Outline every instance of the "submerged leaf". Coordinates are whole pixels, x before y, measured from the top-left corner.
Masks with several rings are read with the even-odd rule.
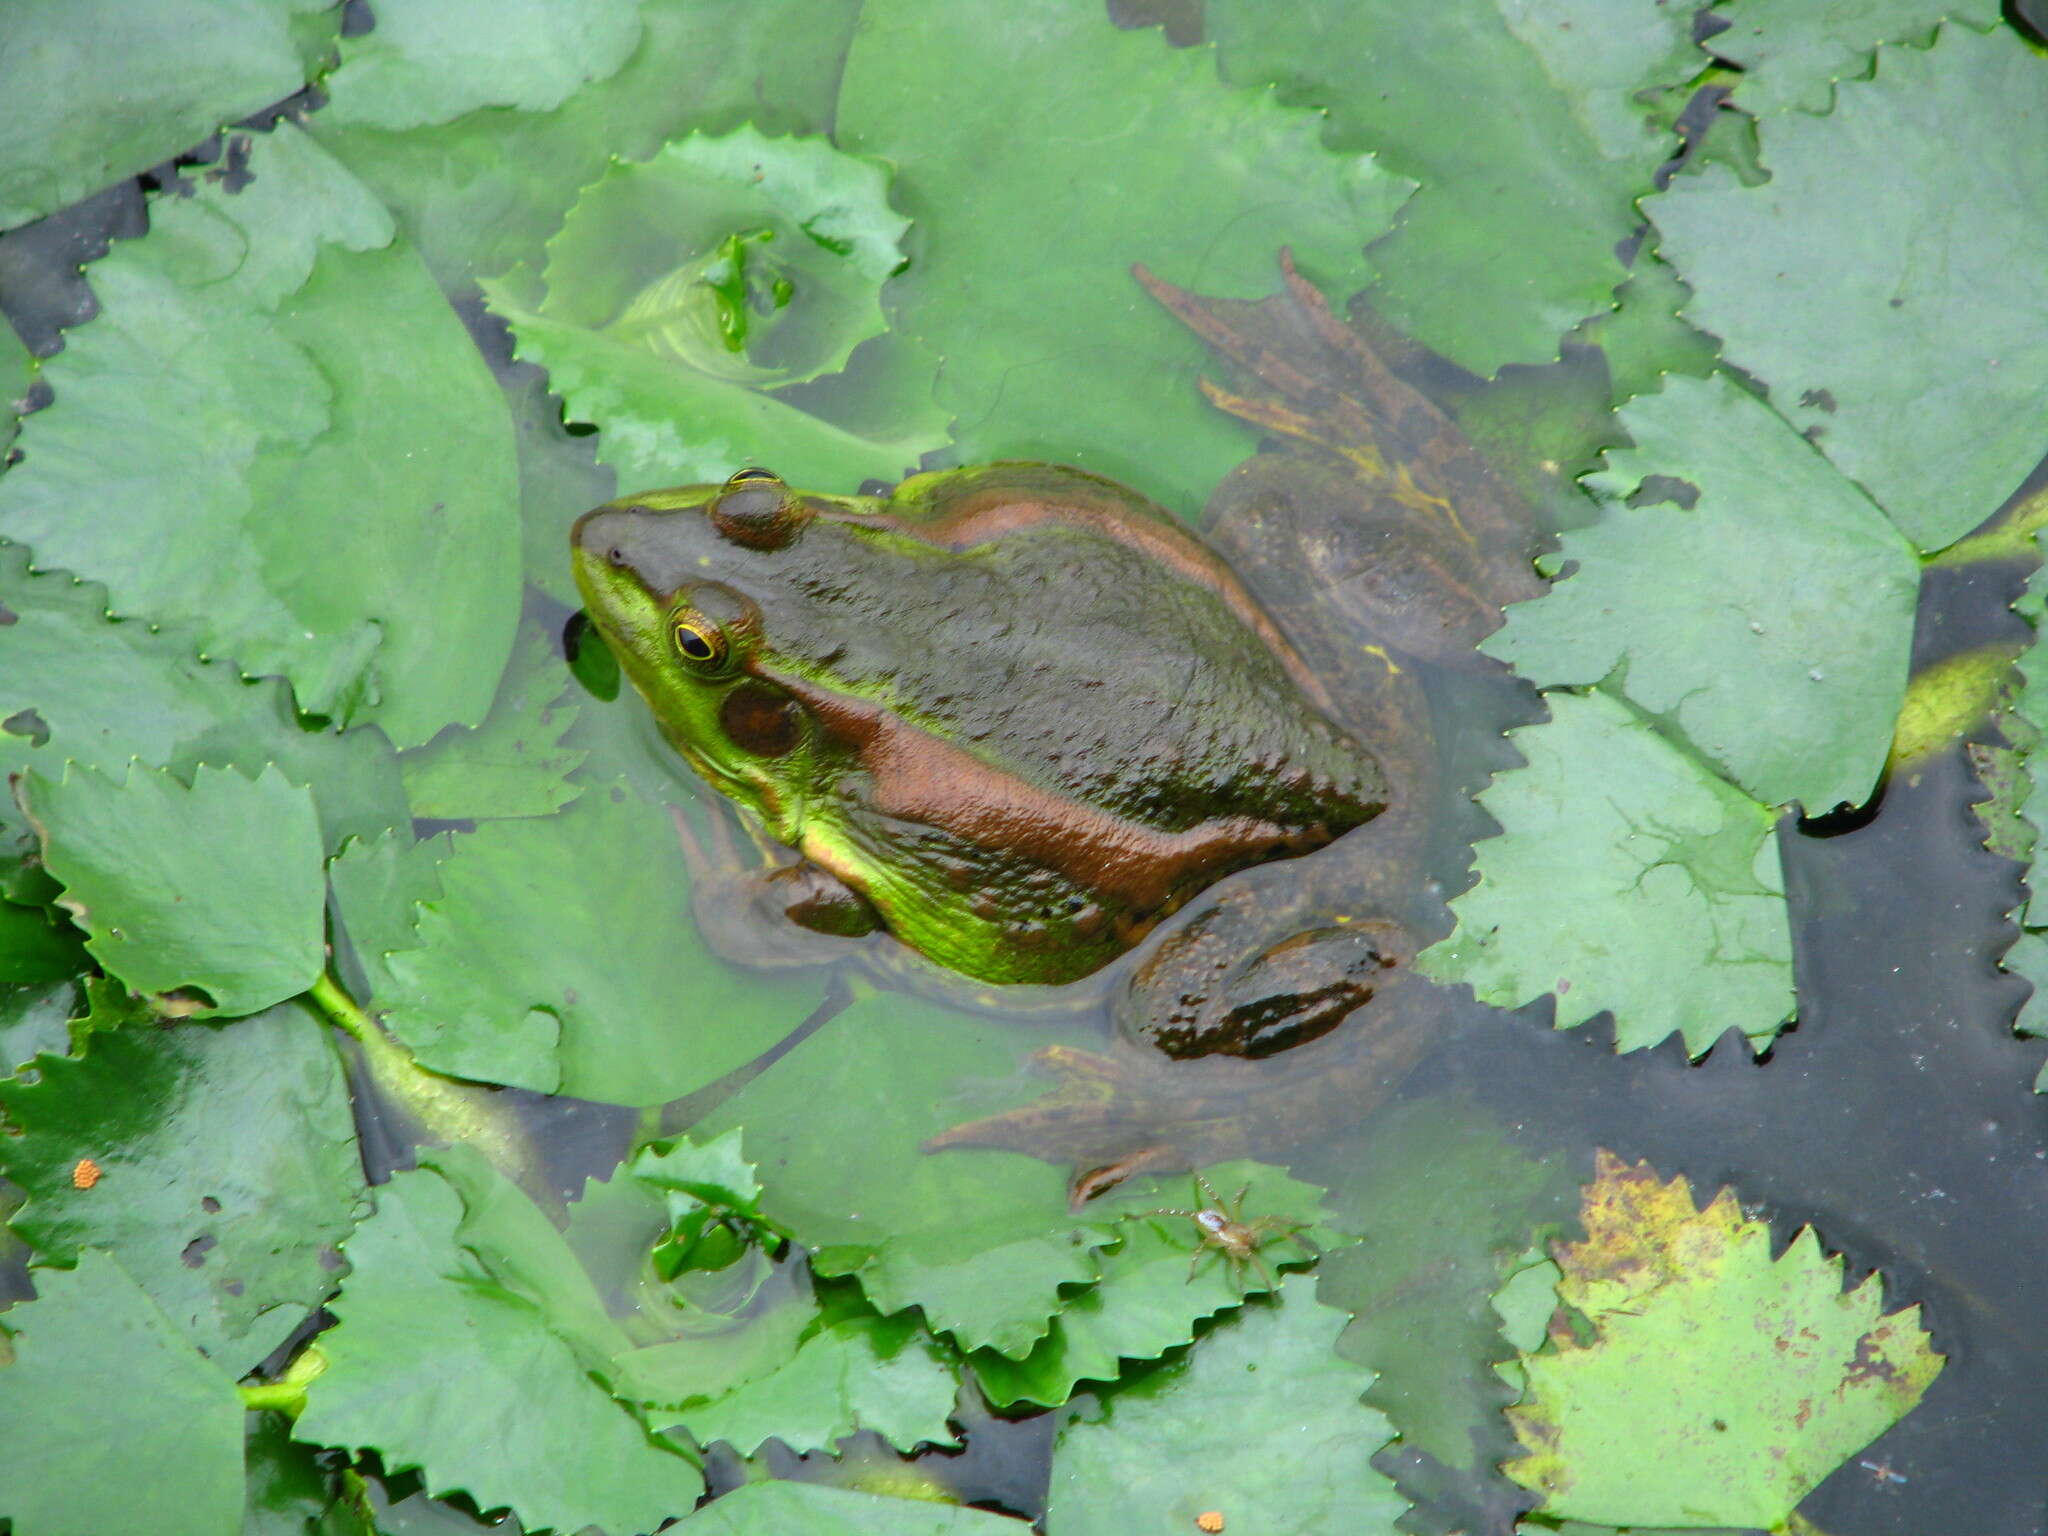
[[[1777,410],[1874,498],[1923,550],[1940,549],[1982,522],[2015,490],[2041,455],[2040,401],[2048,389],[2048,314],[2038,302],[1987,303],[1986,295],[2011,293],[2011,272],[2048,263],[2048,185],[2033,175],[2023,147],[2048,135],[2048,85],[2035,52],[2009,28],[1987,36],[1950,22],[1931,49],[1882,49],[1873,80],[1842,84],[1826,117],[1795,111],[1773,115],[1759,126],[1769,183],[1746,188],[1725,167],[1711,166],[1643,202],[1660,235],[1662,253],[1697,291],[1687,317],[1723,338],[1727,357],[1764,383]]]
[[[1543,596],[1508,608],[1506,625],[1482,646],[1540,686],[1601,683],[1657,716],[1763,804],[1803,803],[1811,815],[1868,798],[1885,766],[1905,688],[1919,582],[1916,554],[1871,502],[1756,399],[1719,374],[1711,379],[1670,378],[1661,393],[1628,402],[1619,417],[1635,446],[1608,450],[1605,470],[1587,482],[1605,504],[1598,525],[1566,533],[1548,565],[1571,571]]]
[[[45,1056],[37,1061],[38,1080],[0,1082],[0,1106],[17,1135],[0,1142],[0,1169],[30,1197],[11,1224],[51,1264],[72,1264],[84,1248],[108,1249],[192,1343],[234,1376],[254,1368],[330,1293],[342,1269],[337,1247],[367,1207],[354,1125],[340,1062],[317,1018],[300,1006],[288,1005],[229,1025],[126,1028],[87,1034],[81,1057]],[[83,1187],[76,1174],[82,1160],[90,1160],[98,1176]]]
[[[1481,1001],[1512,1008],[1552,992],[1557,1028],[1570,1027],[1612,1009],[1617,1051],[1640,1049],[1679,1033],[1693,1056],[1703,1055],[1724,1031],[1737,1028],[1756,1042],[1768,1041],[1794,1010],[1791,944],[1773,815],[1665,741],[1621,703],[1597,691],[1588,695],[1548,694],[1551,721],[1509,733],[1528,765],[1500,774],[1479,798],[1503,830],[1475,847],[1479,884],[1452,902],[1458,929],[1418,957],[1418,968],[1439,980],[1468,982]]]
[[[1198,1516],[1217,1513],[1223,1524],[1201,1529],[1354,1532],[1361,1536],[1391,1536],[1407,1503],[1370,1461],[1393,1433],[1385,1417],[1359,1401],[1372,1373],[1337,1357],[1333,1347],[1349,1316],[1314,1299],[1307,1276],[1287,1277],[1271,1305],[1254,1305],[1204,1335],[1182,1361],[1064,1411],[1054,1453],[1046,1523],[1064,1536],[1196,1529]]]
[[[782,1536],[800,1530],[806,1536],[1019,1536],[1030,1529],[1027,1523],[984,1511],[789,1481],[769,1481],[746,1484],[702,1507],[675,1528],[692,1536]]]
[[[1516,1481],[1544,1495],[1544,1514],[1620,1526],[1698,1525],[1777,1529],[1821,1479],[1912,1409],[1941,1368],[1914,1307],[1882,1316],[1882,1280],[1875,1273],[1844,1294],[1841,1257],[1825,1255],[1812,1228],[1803,1228],[1776,1260],[1767,1223],[1744,1219],[1732,1191],[1724,1189],[1704,1211],[1696,1208],[1684,1177],[1663,1185],[1647,1162],[1631,1167],[1602,1152],[1595,1181],[1585,1189],[1584,1241],[1558,1245],[1559,1301],[1582,1317],[1591,1337],[1554,1323],[1548,1349],[1523,1356],[1529,1395],[1508,1417],[1528,1454],[1504,1468]]]
[[[171,774],[135,766],[119,782],[74,765],[57,781],[31,772],[16,791],[42,839],[44,866],[66,889],[61,901],[88,934],[87,947],[108,972],[138,991],[160,995],[195,988],[204,996],[181,1003],[183,1012],[253,1013],[306,990],[324,964],[324,901],[319,830],[311,795],[272,766],[253,781],[233,770],[200,766],[188,787]]]

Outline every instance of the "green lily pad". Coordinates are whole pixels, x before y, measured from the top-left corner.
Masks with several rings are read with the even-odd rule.
[[[82,1055],[39,1057],[36,1080],[0,1081],[0,1105],[18,1136],[0,1143],[0,1169],[30,1197],[11,1223],[48,1264],[73,1264],[84,1249],[106,1249],[200,1350],[236,1377],[262,1361],[334,1287],[341,1266],[336,1246],[368,1208],[346,1082],[337,1055],[315,1015],[289,1004],[227,1026],[187,1025],[97,1031],[85,1036]],[[76,1171],[89,1160],[98,1176],[82,1188]]]
[[[230,769],[196,768],[189,788],[169,773],[135,765],[120,782],[74,765],[57,781],[32,772],[16,788],[23,807],[37,824],[46,868],[66,888],[61,902],[88,934],[87,947],[102,966],[137,991],[159,994],[194,988],[204,995],[184,1010],[251,1014],[303,991],[320,975],[324,961],[324,900],[319,829],[310,791],[292,785],[274,765],[253,781]]]
[[[1586,482],[1605,504],[1598,525],[1565,534],[1547,569],[1572,568],[1545,596],[1508,608],[1506,625],[1482,646],[1540,686],[1601,683],[1654,715],[1764,804],[1802,803],[1812,815],[1867,799],[1885,766],[1905,690],[1919,584],[1916,554],[1873,504],[1754,397],[1718,376],[1668,379],[1662,393],[1632,401],[1619,414],[1635,446],[1608,450],[1605,471]]]
[[[1046,1524],[1066,1536],[1195,1529],[1198,1515],[1220,1513],[1224,1529],[1291,1531],[1338,1530],[1389,1536],[1408,1504],[1369,1460],[1393,1435],[1385,1417],[1359,1401],[1372,1373],[1337,1357],[1333,1346],[1349,1315],[1315,1300],[1305,1275],[1286,1278],[1273,1305],[1251,1305],[1198,1340],[1183,1360],[1063,1412],[1054,1453]]]
[[[1678,1525],[1780,1529],[1807,1491],[1914,1407],[1942,1367],[1913,1307],[1882,1316],[1882,1280],[1874,1273],[1845,1294],[1841,1257],[1826,1255],[1809,1226],[1774,1260],[1769,1224],[1745,1219],[1730,1189],[1699,1211],[1683,1177],[1662,1184],[1647,1162],[1632,1167],[1604,1152],[1584,1203],[1585,1241],[1558,1245],[1559,1301],[1581,1316],[1591,1337],[1553,1328],[1549,1348],[1522,1356],[1529,1395],[1508,1417],[1527,1454],[1504,1468],[1514,1480],[1543,1495],[1542,1513],[1611,1526]]]
[[[1098,1283],[1066,1298],[1047,1335],[1020,1361],[985,1348],[970,1359],[986,1399],[1001,1410],[1022,1402],[1054,1407],[1068,1400],[1079,1381],[1115,1381],[1127,1360],[1149,1360],[1192,1341],[1197,1321],[1243,1304],[1248,1296],[1268,1291],[1283,1270],[1313,1262],[1325,1251],[1355,1241],[1329,1228],[1319,1189],[1292,1178],[1283,1170],[1244,1160],[1205,1169],[1206,1190],[1186,1176],[1140,1179],[1119,1187],[1115,1200],[1099,1200],[1090,1208],[1091,1219],[1115,1222],[1122,1241],[1098,1256]],[[1245,1223],[1272,1222],[1273,1229],[1260,1234],[1256,1263],[1229,1259],[1208,1243],[1189,1216],[1156,1212],[1213,1209],[1212,1198],[1234,1203],[1242,1191],[1240,1214]]]
[[[395,988],[384,961],[393,952],[417,947],[418,907],[441,896],[439,869],[453,845],[447,835],[416,841],[409,828],[366,841],[352,841],[328,864],[330,910],[345,944],[336,938],[336,964],[353,997],[380,1007],[388,1002]]]
[[[425,1067],[459,1076],[622,1104],[658,1104],[685,1095],[749,1061],[800,1024],[822,995],[820,979],[748,973],[719,961],[698,937],[689,899],[689,875],[669,815],[616,785],[595,786],[557,817],[492,821],[457,840],[441,868],[442,896],[425,904],[417,924],[418,947],[390,955],[389,1024]]]
[[[460,1243],[464,1201],[438,1173],[424,1170],[399,1174],[377,1191],[378,1210],[346,1245],[353,1271],[332,1308],[339,1321],[319,1339],[328,1367],[311,1385],[294,1437],[310,1444],[377,1450],[387,1469],[417,1468],[430,1493],[466,1492],[484,1511],[509,1506],[525,1525],[574,1531],[591,1524],[622,1532],[643,1532],[693,1507],[703,1488],[696,1467],[671,1444],[661,1441],[589,1376],[577,1352],[532,1302],[505,1287]]]
[[[412,95],[409,116],[438,126],[373,127],[365,117],[403,110],[370,76],[351,73],[357,50],[375,46],[376,32],[343,42],[343,65],[329,82],[330,104],[309,118],[309,130],[378,193],[446,289],[459,292],[524,262],[539,269],[543,242],[557,230],[579,191],[603,175],[612,158],[645,161],[666,142],[697,129],[718,134],[750,121],[764,132],[819,132],[828,124],[840,65],[858,8],[854,0],[604,0],[572,7],[597,34],[621,27],[637,11],[640,37],[634,52],[608,77],[580,84],[549,111],[486,106],[447,120],[449,106],[526,86],[538,72],[559,80],[546,63],[557,6],[496,7],[489,25],[464,34],[417,31],[407,40],[407,64],[435,82]]]
[[[298,91],[313,75],[335,42],[340,16],[329,0],[166,0],[140,8],[126,0],[15,0],[0,11],[0,97],[10,104],[0,123],[0,230],[27,223],[180,154],[218,128]]]
[[[412,815],[430,820],[476,820],[553,814],[583,791],[568,777],[587,754],[562,742],[578,711],[562,697],[570,688],[570,676],[550,638],[534,622],[524,622],[489,714],[477,727],[450,726],[429,743],[399,756]]]
[[[339,123],[403,129],[442,123],[481,108],[513,108],[530,112],[551,111],[582,86],[614,75],[640,43],[641,27],[634,0],[526,0],[515,9],[481,0],[385,0],[375,13],[375,28],[350,42],[343,64],[324,83],[330,99],[324,113]]]
[[[778,1536],[800,1530],[807,1536],[1018,1536],[1031,1528],[1025,1522],[974,1509],[788,1481],[764,1481],[742,1486],[697,1510],[676,1528],[696,1536]]]
[[[291,781],[312,788],[325,848],[333,852],[349,837],[368,837],[410,823],[404,789],[389,741],[376,729],[313,729],[301,722],[287,687],[276,678],[249,682],[226,662],[202,660],[191,632],[108,618],[105,589],[62,576],[30,574],[22,549],[0,549],[0,606],[10,617],[0,632],[0,773],[35,767],[55,778],[66,760],[118,775],[133,760],[187,777],[200,762],[237,768],[253,777],[274,761]]]
[[[71,1049],[71,1022],[80,989],[68,975],[51,983],[0,983],[0,1074],[16,1074],[38,1055],[64,1055]],[[5,932],[0,930],[0,945],[5,943]]]
[[[1091,1283],[1097,1274],[1090,1250],[1114,1239],[1111,1228],[1070,1215],[1061,1171],[1021,1154],[977,1150],[928,1154],[920,1149],[928,1137],[969,1115],[960,1092],[992,1078],[1003,1083],[1000,1103],[974,1102],[973,1110],[1014,1107],[1035,1090],[1015,1073],[1017,1057],[1059,1033],[1043,1022],[1021,1028],[896,995],[872,994],[859,999],[718,1107],[692,1133],[701,1137],[744,1125],[750,1154],[773,1173],[762,1196],[765,1212],[812,1247],[820,1273],[853,1275],[884,1314],[919,1305],[935,1331],[950,1332],[963,1349],[989,1348],[1013,1357],[1027,1356],[1061,1308],[1061,1287]]]
[[[1476,374],[1493,375],[1503,364],[1552,360],[1561,335],[1607,305],[1627,273],[1617,249],[1639,223],[1633,199],[1650,190],[1652,173],[1679,146],[1656,127],[1636,94],[1653,86],[1683,83],[1707,61],[1690,44],[1686,16],[1666,6],[1644,6],[1621,13],[1597,0],[1465,0],[1416,8],[1391,0],[1308,0],[1276,10],[1249,0],[1211,0],[1203,14],[1230,78],[1248,85],[1276,82],[1283,99],[1328,110],[1332,149],[1378,151],[1389,169],[1421,184],[1395,230],[1370,249],[1378,276],[1368,295],[1378,313],[1429,347]]]
[[[0,535],[31,546],[34,562],[105,583],[115,612],[190,627],[203,653],[230,656],[246,671],[287,676],[303,708],[345,724],[376,720],[401,748],[484,716],[511,642],[519,605],[515,459],[503,401],[461,323],[370,192],[288,122],[247,140],[247,189],[204,180],[190,196],[157,199],[148,236],[119,244],[90,270],[101,311],[42,367],[56,401],[23,421],[17,465],[0,482]]]
[[[1325,151],[1314,114],[1281,107],[1267,91],[1230,89],[1218,79],[1213,49],[1171,50],[1158,35],[1112,28],[1097,0],[1021,0],[992,11],[907,0],[868,0],[846,64],[835,135],[844,147],[897,165],[894,199],[912,218],[912,266],[890,286],[899,325],[943,361],[937,398],[953,415],[960,459],[1029,458],[1071,462],[1127,482],[1186,515],[1253,445],[1247,430],[1205,404],[1194,384],[1207,359],[1202,343],[1140,293],[1128,269],[1136,261],[1201,292],[1258,298],[1272,289],[1278,248],[1291,244],[1303,271],[1326,291],[1351,292],[1370,276],[1361,246],[1387,229],[1411,186],[1362,154]]]
[[[203,1357],[111,1256],[89,1249],[73,1270],[37,1272],[38,1298],[4,1313],[12,1359],[0,1367],[0,1411],[9,1429],[0,1439],[0,1515],[10,1516],[17,1536],[104,1536],[111,1510],[149,1510],[151,1529],[169,1536],[213,1536],[240,1529],[243,1512],[243,1407],[229,1375]]]
[[[1873,497],[1921,549],[1938,550],[1982,522],[2015,490],[2042,454],[2039,401],[2048,389],[2048,325],[2029,309],[2014,313],[1983,301],[2018,266],[2048,262],[2048,187],[2019,173],[2013,147],[2048,132],[2048,98],[2039,90],[2039,59],[2009,28],[1986,36],[1951,22],[1931,49],[1885,48],[1871,81],[1842,84],[1828,116],[1781,112],[1759,126],[1769,184],[1747,188],[1725,167],[1713,166],[1644,201],[1664,254],[1697,292],[1687,317],[1723,338],[1727,357],[1767,385],[1775,409]],[[2010,103],[2010,112],[1986,116],[1977,106],[1992,100]],[[1952,218],[1928,219],[1929,205],[1955,210]]]
[[[7,454],[18,429],[18,414],[25,406],[27,394],[36,374],[36,361],[10,324],[0,324],[0,475],[5,473]]]
[[[572,433],[562,419],[562,404],[549,393],[546,376],[540,369],[516,364],[500,373],[519,449],[524,574],[529,584],[571,609],[581,605],[568,560],[569,536],[574,520],[587,510],[614,499],[618,491],[615,475],[596,461],[596,442],[591,433]]]
[[[1552,720],[1509,733],[1528,766],[1500,774],[1478,799],[1504,830],[1475,847],[1479,883],[1452,903],[1458,928],[1417,957],[1418,968],[1439,980],[1467,982],[1481,1001],[1511,1008],[1552,993],[1557,1028],[1571,1027],[1612,1009],[1617,1051],[1639,1050],[1679,1033],[1693,1056],[1703,1055],[1724,1031],[1737,1028],[1754,1042],[1768,1041],[1794,1010],[1791,942],[1772,813],[1671,745],[1619,701],[1597,692],[1546,694]]]
[[[838,152],[824,138],[770,138],[748,125],[724,136],[697,134],[670,144],[645,163],[615,162],[607,176],[585,189],[548,246],[543,317],[597,331],[680,367],[754,387],[804,381],[842,368],[856,345],[888,328],[878,298],[882,283],[906,262],[898,243],[909,223],[888,207],[888,168],[880,162]]]
[[[1954,18],[1982,31],[2000,22],[1999,6],[1991,0],[1860,0],[1816,6],[1795,0],[1744,0],[1723,15],[1732,24],[1706,41],[1711,53],[1740,67],[1742,74],[1733,83],[1733,100],[1746,111],[1760,116],[1797,109],[1816,114],[1829,111],[1839,82],[1868,78],[1879,45],[1904,43],[1924,48],[1941,23]]]

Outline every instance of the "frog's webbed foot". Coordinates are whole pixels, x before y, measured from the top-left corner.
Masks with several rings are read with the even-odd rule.
[[[1279,1059],[1255,1061],[1221,1057],[1176,1062],[1148,1048],[1117,1041],[1106,1054],[1053,1045],[1034,1053],[1031,1062],[1056,1080],[1051,1091],[1033,1104],[952,1127],[924,1143],[925,1152],[984,1147],[1018,1152],[1073,1169],[1070,1196],[1075,1208],[1137,1172],[1172,1172],[1247,1156],[1278,1163],[1389,1099],[1426,1051],[1437,1023],[1439,994],[1421,979],[1405,975],[1355,1016],[1348,1027]]]
[[[690,877],[690,898],[698,932],[712,952],[732,963],[753,967],[785,967],[829,964],[847,955],[842,939],[873,932],[880,924],[871,904],[819,866],[798,858],[756,836],[749,847],[737,833],[731,816],[714,806],[701,829],[683,807],[670,806],[671,817]]]
[[[1247,376],[1255,387],[1231,391],[1204,379],[1202,386],[1210,401],[1282,440],[1288,451],[1249,460],[1212,498],[1213,537],[1224,547],[1270,538],[1264,529],[1237,530],[1233,522],[1289,521],[1318,543],[1312,563],[1340,593],[1348,588],[1369,615],[1366,626],[1413,654],[1441,661],[1469,661],[1472,644],[1499,624],[1499,607],[1543,590],[1531,564],[1536,538],[1534,515],[1440,408],[1393,372],[1358,331],[1338,317],[1282,250],[1283,293],[1255,302],[1202,297],[1163,281],[1140,265],[1133,270],[1147,291]]]

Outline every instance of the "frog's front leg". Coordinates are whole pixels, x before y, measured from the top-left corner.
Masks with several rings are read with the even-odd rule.
[[[783,915],[799,926],[818,933],[842,937],[856,937],[877,931],[882,925],[880,915],[867,898],[850,887],[835,874],[806,858],[767,872],[763,878],[770,888],[770,901],[781,900]]]
[[[862,936],[881,927],[879,915],[867,900],[819,865],[800,857],[788,863],[788,850],[770,842],[749,823],[742,838],[733,817],[711,807],[702,827],[680,806],[669,807],[689,876],[692,907],[699,933],[712,951],[728,961],[749,966],[827,964],[844,953],[831,939]]]

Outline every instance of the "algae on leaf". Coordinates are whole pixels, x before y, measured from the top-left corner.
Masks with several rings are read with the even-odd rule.
[[[2048,183],[2036,175],[2027,148],[2048,136],[2048,71],[2022,38],[2003,26],[1988,36],[1950,22],[1929,49],[1891,46],[1878,51],[1875,79],[1841,84],[1831,113],[1782,112],[1758,126],[1769,183],[1745,188],[1727,168],[1714,165],[1643,202],[1659,233],[1661,253],[1696,291],[1685,315],[1723,339],[1726,357],[1764,383],[1777,410],[1868,493],[1923,550],[1938,550],[1985,521],[2014,490],[2042,455],[2042,397],[2048,393],[2048,304],[2010,274],[2048,264]]]
[[[1732,1191],[1724,1188],[1705,1210],[1697,1209],[1684,1177],[1662,1184],[1646,1161],[1632,1167],[1602,1152],[1595,1181],[1584,1189],[1584,1241],[1557,1245],[1558,1301],[1583,1321],[1584,1330],[1553,1324],[1548,1348],[1522,1355],[1529,1390],[1508,1417],[1527,1454],[1504,1468],[1513,1479],[1543,1495],[1542,1514],[1618,1526],[1720,1526],[1779,1530],[1807,1491],[1916,1405],[1943,1365],[1920,1325],[1918,1306],[1882,1316],[1882,1280],[1875,1272],[1845,1294],[1841,1257],[1825,1255],[1812,1228],[1803,1228],[1775,1260],[1769,1224],[1744,1218]]]
[[[304,709],[346,723],[376,721],[400,747],[426,740],[451,720],[473,724],[486,711],[517,622],[519,533],[515,457],[504,404],[468,334],[369,191],[288,122],[247,140],[247,187],[204,178],[190,197],[157,197],[148,236],[120,244],[88,272],[101,308],[42,369],[55,400],[23,422],[19,462],[0,482],[0,535],[31,546],[33,563],[104,582],[116,613],[189,626],[204,653],[229,656],[246,672],[286,675]]]
[[[1328,111],[1332,147],[1381,153],[1388,168],[1421,184],[1395,229],[1368,252],[1378,276],[1367,294],[1379,314],[1472,373],[1492,376],[1502,365],[1555,359],[1560,336],[1608,305],[1628,270],[1618,250],[1639,224],[1633,200],[1651,189],[1653,172],[1679,145],[1654,127],[1636,94],[1650,87],[1682,83],[1707,62],[1690,44],[1685,13],[1667,5],[1615,8],[1596,0],[1459,0],[1416,7],[1391,0],[1306,0],[1275,9],[1251,0],[1210,0],[1203,13],[1229,78],[1249,85],[1277,81],[1284,99]]]
[[[195,988],[204,996],[180,998],[179,1011],[250,1014],[307,990],[324,966],[324,898],[319,831],[310,791],[291,785],[274,765],[252,781],[233,769],[197,768],[188,787],[170,773],[133,765],[120,782],[73,764],[59,780],[31,772],[17,785],[17,795],[38,829],[45,868],[65,887],[61,902],[87,932],[87,947],[107,972],[141,993],[167,994]]]
[[[0,1082],[0,1105],[16,1135],[0,1143],[0,1170],[30,1197],[11,1223],[48,1265],[75,1263],[82,1249],[107,1249],[192,1343],[233,1376],[258,1365],[331,1292],[341,1267],[336,1247],[367,1207],[353,1119],[339,1059],[315,1016],[293,1003],[226,1026],[135,1027],[87,1033],[79,1057],[41,1056],[35,1078]],[[86,1158],[98,1169],[97,1179],[81,1188],[74,1174]]]
[[[1363,1536],[1392,1536],[1407,1503],[1370,1460],[1394,1433],[1385,1416],[1359,1401],[1372,1372],[1337,1357],[1334,1346],[1350,1316],[1315,1299],[1307,1275],[1287,1276],[1272,1304],[1253,1304],[1201,1337],[1182,1360],[1063,1411],[1054,1452],[1046,1523],[1063,1536],[1195,1529],[1199,1515],[1221,1514],[1221,1530],[1344,1531]]]
[[[341,17],[333,0],[114,0],[9,0],[0,15],[0,154],[0,230],[29,222],[183,153],[220,127],[300,90],[333,47]]]
[[[1585,482],[1604,505],[1599,524],[1565,534],[1546,566],[1571,570],[1542,597],[1509,607],[1505,625],[1482,646],[1541,686],[1605,684],[1666,724],[1756,799],[1770,805],[1800,802],[1811,815],[1867,800],[1884,768],[1905,689],[1918,589],[1915,553],[1872,503],[1759,401],[1721,375],[1708,379],[1670,378],[1661,393],[1628,402],[1619,417],[1635,446],[1608,450],[1605,470]]]
[[[1616,1050],[1635,1050],[1679,1033],[1691,1055],[1700,1056],[1727,1030],[1737,1029],[1761,1046],[1794,1011],[1791,943],[1773,815],[1665,740],[1619,701],[1597,692],[1548,694],[1551,721],[1509,733],[1528,765],[1500,774],[1479,798],[1503,832],[1476,845],[1479,884],[1452,902],[1458,928],[1418,957],[1418,968],[1439,980],[1469,983],[1480,1001],[1511,1008],[1552,993],[1557,1028],[1572,1027],[1608,1009],[1614,1013]]]
[[[915,0],[868,0],[842,78],[837,137],[843,146],[897,165],[896,202],[912,217],[911,266],[888,290],[899,324],[943,362],[938,401],[952,414],[962,462],[1021,457],[1073,463],[1129,483],[1187,516],[1253,444],[1245,429],[1206,406],[1194,384],[1207,356],[1200,342],[1142,296],[1129,270],[1138,261],[1184,287],[1242,298],[1265,294],[1277,249],[1291,244],[1303,270],[1322,288],[1348,294],[1368,280],[1363,244],[1386,230],[1411,186],[1362,154],[1325,151],[1314,114],[1281,107],[1270,92],[1232,89],[1217,77],[1214,49],[1171,50],[1157,34],[1117,31],[1097,0],[1022,0],[993,10]]]

